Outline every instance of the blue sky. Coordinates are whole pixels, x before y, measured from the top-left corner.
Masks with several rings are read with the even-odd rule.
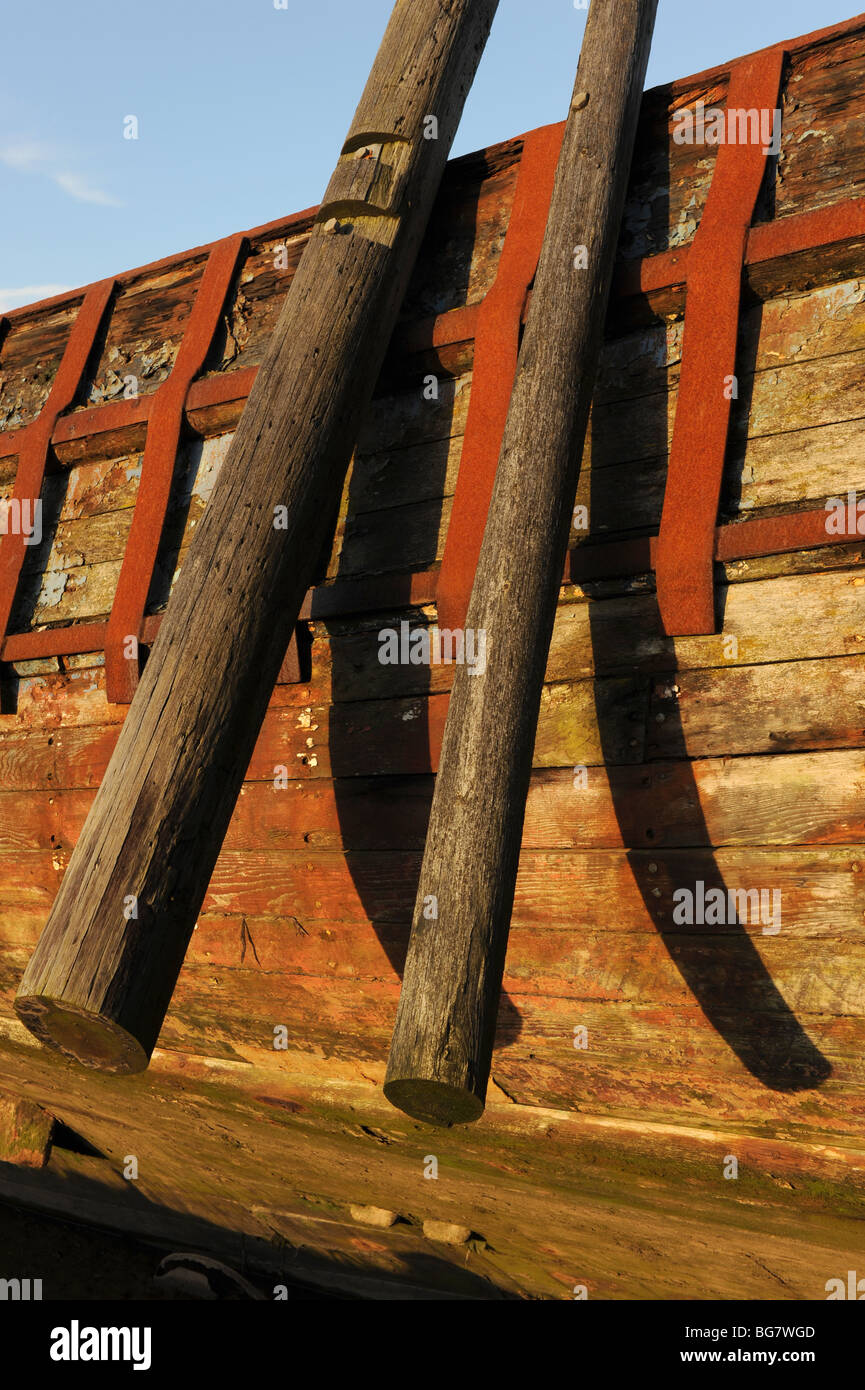
[[[0,308],[17,306],[316,204],[322,194],[390,13],[392,0],[287,0],[287,9],[276,9],[274,0],[41,0],[31,4],[1,0],[4,81],[0,90]],[[502,0],[454,147],[457,155],[565,117],[586,16],[571,0]],[[805,0],[729,0],[713,6],[694,0],[661,0],[648,80],[651,86],[849,17],[848,4]],[[123,139],[125,117],[138,117],[139,139]]]

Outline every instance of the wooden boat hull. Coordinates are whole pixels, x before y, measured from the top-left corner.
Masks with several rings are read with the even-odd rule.
[[[572,564],[563,584],[544,690],[487,1114],[475,1128],[435,1132],[394,1111],[381,1090],[453,666],[379,660],[382,631],[429,627],[478,376],[496,369],[475,344],[479,312],[504,263],[524,144],[520,138],[451,164],[295,650],[288,655],[150,1069],[130,1078],[85,1071],[37,1046],[11,1005],[127,708],[106,698],[105,638],[139,490],[150,412],[177,359],[207,248],[122,276],[76,404],[58,418],[46,456],[43,541],[25,552],[5,643],[0,768],[0,1083],[8,1096],[0,1192],[136,1231],[185,1231],[203,1247],[277,1266],[287,1250],[304,1278],[385,1298],[418,1295],[627,1298],[817,1298],[862,1257],[865,864],[862,532],[744,555],[746,525],[813,514],[865,487],[863,355],[865,340],[865,151],[850,134],[860,120],[865,23],[786,46],[781,154],[763,187],[744,261],[737,367],[719,509],[718,631],[669,637],[651,571],[682,372],[686,261],[712,185],[716,151],[674,142],[674,111],[700,100],[724,106],[729,66],[647,94],[620,251],[622,260],[575,508]],[[161,533],[142,643],[155,632],[311,223],[309,213],[248,234],[226,309],[183,406],[183,437]],[[82,298],[78,294],[9,314],[0,357],[0,488],[11,497],[24,428],[40,418]],[[83,1136],[103,1158],[56,1152],[34,1176],[46,1152],[43,1111]],[[472,1232],[457,1246],[430,1236],[435,1220]],[[138,1202],[118,1174],[136,1157]],[[371,1229],[368,1207],[403,1218]]]

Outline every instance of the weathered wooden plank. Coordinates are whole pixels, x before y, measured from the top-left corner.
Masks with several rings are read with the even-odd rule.
[[[749,449],[757,438],[861,419],[865,413],[862,380],[862,351],[850,351],[838,356],[790,363],[758,373],[741,373],[738,406],[731,421],[731,447],[744,450],[744,465],[750,466]],[[675,384],[669,390],[600,405],[594,411],[584,457],[593,470],[637,461],[665,458],[671,438],[678,395]],[[783,440],[774,441],[778,452],[783,448]]]
[[[855,848],[839,850],[720,850],[714,854],[678,851],[622,854],[597,851],[522,851],[514,912],[515,921],[547,926],[565,934],[572,932],[572,904],[576,896],[591,903],[590,916],[594,928],[626,933],[676,930],[673,891],[699,883],[735,892],[769,892],[767,920],[778,922],[778,933],[788,937],[816,936],[856,938],[862,934],[862,860]],[[224,852],[217,864],[204,905],[214,914],[283,915],[300,926],[323,920],[389,923],[408,921],[418,870],[417,852],[294,853],[262,849]],[[18,877],[4,884],[0,897],[3,939],[30,942],[39,923],[34,914],[50,907],[69,857],[69,848],[58,844],[49,852],[21,854]],[[765,935],[754,901],[752,918],[713,929],[714,933]]]
[[[109,562],[75,565],[42,575],[25,574],[20,585],[12,615],[12,624],[17,632],[45,626],[65,625],[71,622],[97,619],[109,613],[122,562],[118,560]]]
[[[513,921],[548,928],[568,937],[574,933],[574,902],[583,904],[584,931],[624,934],[666,932],[681,936],[674,911],[679,890],[701,884],[725,892],[768,893],[759,916],[756,898],[730,916],[727,924],[704,929],[714,935],[765,937],[862,939],[865,910],[865,861],[860,847],[730,847],[718,849],[583,850],[554,851],[523,849],[520,857]],[[205,913],[257,917],[281,916],[304,927],[313,922],[408,923],[420,869],[418,851],[294,851],[258,848],[222,851],[204,897]],[[30,941],[34,922],[31,911],[50,909],[68,862],[70,846],[58,844],[49,851],[20,853],[18,875],[0,884],[0,938]]]
[[[654,682],[646,752],[650,758],[730,756],[772,751],[865,746],[865,702],[862,697],[865,674],[865,655],[816,661],[796,661],[674,674]]]
[[[376,512],[348,515],[336,570],[340,577],[383,573],[391,571],[404,572],[431,566],[441,559],[450,518],[452,498],[431,500]]]
[[[568,601],[567,591],[557,609],[545,675],[548,682],[584,680],[594,673],[679,671],[857,654],[865,640],[862,607],[862,575],[855,571],[783,576],[765,581],[748,582],[746,569],[741,582],[722,588],[723,632],[709,636],[670,638],[663,632],[654,594],[633,594],[588,603]],[[410,633],[428,622],[426,613],[414,611],[323,625],[313,645],[313,683],[317,696],[339,702],[444,691],[452,686],[454,665],[381,664],[381,633],[407,621]]]
[[[762,304],[744,304],[740,315],[738,353],[741,366],[751,373],[775,369],[784,365],[860,350],[865,346],[865,319],[862,312],[863,280],[858,276],[826,285],[773,296]],[[680,316],[661,323],[636,328],[604,341],[593,400],[595,407],[668,390],[679,381],[683,339],[683,320]]]
[[[375,398],[368,407],[359,430],[355,454],[361,460],[385,451],[406,449],[417,444],[445,440],[463,433],[468,411],[471,383],[471,372],[456,378],[444,378],[439,382],[437,395],[431,397],[420,380],[383,398]]]
[[[41,545],[32,547],[26,556],[23,571],[25,580],[31,578],[34,572],[66,570],[122,558],[126,545],[132,513],[132,505],[101,512],[85,519],[61,522],[52,535],[45,534]]]
[[[353,466],[350,490],[351,508],[357,514],[407,506],[453,496],[462,448],[462,433],[446,438],[356,457]]]
[[[860,789],[865,773],[864,754],[846,751],[813,753],[591,769],[576,786],[573,768],[535,772],[530,785],[523,840],[525,849],[604,848],[674,848],[737,845],[857,844],[865,833]],[[246,783],[226,840],[226,849],[283,848],[422,849],[432,789],[431,777],[378,778],[294,782],[286,794],[269,783]],[[72,833],[83,812],[78,806],[63,816]]]
[[[650,673],[742,665],[854,654],[862,649],[861,576],[855,569],[786,575],[750,582],[751,569],[762,569],[760,562],[742,562],[739,579],[722,592],[724,632],[708,637],[669,639],[663,634],[653,594],[630,594],[585,604],[580,590],[566,590],[557,612],[546,673],[547,681],[585,679],[595,670],[604,674],[631,669]],[[330,624],[330,638],[318,637],[313,644],[313,678],[304,696],[298,687],[286,687],[273,701],[320,702],[396,697],[449,690],[453,676],[453,665],[381,664],[379,633],[408,621],[411,631],[425,624],[433,610],[396,613]],[[47,700],[63,723],[79,722],[74,700],[64,709],[64,677],[21,680],[16,693],[17,708],[28,718],[43,718]],[[13,716],[0,715],[0,734],[18,725]],[[848,557],[835,557],[845,564],[856,563],[858,549]],[[116,717],[106,705],[105,719]],[[823,562],[832,557],[823,550]]]
[[[787,85],[775,207],[776,215],[782,216],[793,209],[808,210],[835,201],[838,189],[843,189],[845,198],[860,196],[865,182],[865,174],[857,154],[848,148],[855,126],[855,93],[858,88],[865,43],[862,32],[844,36],[833,53],[833,62],[827,66],[820,46],[796,57]],[[835,198],[829,187],[834,184]]]
[[[747,512],[751,517],[766,509],[792,511],[824,502],[827,497],[845,496],[849,489],[862,493],[864,476],[861,421],[858,417],[848,422],[821,424],[787,433],[749,439],[745,449],[733,447],[726,469],[720,521],[731,521]],[[580,529],[574,528],[572,539],[578,543],[589,529],[593,536],[611,537],[619,533],[657,531],[666,477],[666,455],[584,469],[574,504],[586,509],[579,517]],[[622,496],[629,498],[624,508]]]
[[[715,635],[670,639],[662,631],[655,595],[636,595],[587,604],[561,604],[558,609],[546,673],[547,679],[586,677],[594,670],[605,673],[628,668],[654,672],[720,668],[857,654],[861,650],[865,631],[862,608],[862,576],[854,571],[784,576],[750,583],[745,570],[742,582],[720,589],[723,630]]]
[[[3,372],[0,381],[0,425],[4,430],[24,427],[36,417],[47,399],[79,304],[74,302],[54,307],[37,317],[19,319],[10,326],[3,343]]]
[[[590,767],[575,780],[573,763],[533,776],[524,842],[531,847],[681,845],[740,843],[838,843],[859,841],[865,831],[858,790],[864,771],[860,752],[844,751],[727,759],[726,744],[720,758],[616,768]],[[322,847],[415,848],[422,844],[431,785],[423,776],[395,775],[387,769],[406,761],[396,747],[388,764],[372,756],[372,775],[344,776],[334,785],[305,742],[313,734],[295,712],[273,711],[266,722],[265,731],[228,836],[239,847],[254,848],[259,835],[286,845],[308,843]],[[70,848],[77,837],[90,799],[82,789],[98,785],[117,732],[95,723],[60,729],[55,727],[0,737],[4,813],[0,833],[0,857],[46,842],[50,834]],[[428,767],[421,736],[415,738],[414,766]],[[348,745],[361,723],[344,726]]]
[[[429,698],[359,702],[343,705],[269,709],[246,773],[251,780],[271,780],[280,773],[286,779],[420,773],[436,769],[447,708],[447,695],[435,695]],[[546,689],[535,755],[539,767],[579,763],[642,761],[648,705],[648,683],[645,679],[615,678],[600,681],[551,686]],[[75,788],[99,786],[118,735],[117,727],[72,726],[52,732],[16,731],[0,738],[0,781],[8,790],[46,787]],[[604,749],[599,728],[597,708],[604,723]]]
[[[296,711],[270,711],[264,724],[264,735],[253,756],[249,776],[259,780],[278,762],[287,767],[289,776],[337,777],[434,771],[437,766],[448,703],[445,694],[402,699],[361,701]],[[539,766],[642,762],[646,731],[648,684],[643,678],[615,677],[594,682],[561,683],[544,688],[535,748],[535,763]]]
[[[84,461],[46,478],[42,495],[44,511],[47,515],[58,515],[62,520],[82,520],[134,505],[140,472],[141,454],[137,452]]]
[[[42,731],[73,726],[119,724],[125,715],[124,708],[108,704],[105,698],[103,670],[95,667],[86,667],[79,670],[32,675],[16,681],[14,709],[0,716],[0,738],[21,731]]]
[[[840,751],[652,764],[648,766],[590,769],[575,782],[572,768],[534,773],[528,803],[523,845],[535,848],[630,846],[636,848],[673,848],[715,845],[794,845],[848,843],[855,847],[865,833],[860,790],[865,772],[865,758],[861,752]]]
[[[807,1034],[774,1011],[760,1014],[731,1011],[723,1018],[724,1038],[708,1023],[702,1008],[535,998],[529,995],[508,995],[500,1014],[493,1074],[499,1086],[523,1103],[668,1122],[681,1113],[684,1100],[695,1120],[705,1123],[750,1124],[769,1134],[776,1125],[822,1126],[826,1132],[856,1136],[865,1115],[865,1072],[860,1054],[865,1025],[861,1019],[807,1015]],[[330,980],[325,990],[317,978],[245,972],[244,1003],[239,1004],[234,971],[194,965],[182,972],[161,1046],[209,1054],[209,1035],[255,1054],[272,1048],[274,1026],[285,1027],[290,1049],[326,1055],[335,1061],[382,1063],[397,992],[394,983]],[[751,1073],[736,1052],[737,1048],[777,1082],[773,1088]],[[574,1049],[574,1028],[587,1028],[588,1049]]]
[[[827,938],[819,961],[815,961],[813,939],[795,936],[755,937],[747,954],[729,937],[707,929],[701,934],[646,934],[635,957],[634,942],[620,932],[565,932],[515,921],[510,939],[504,978],[504,991],[542,1001],[550,999],[692,1007],[695,993],[689,981],[699,969],[700,988],[717,997],[726,984],[732,995],[750,994],[757,959],[764,965],[779,993],[766,999],[767,1012],[783,1013],[785,1004],[799,1015],[862,1016],[863,1010],[862,934],[856,942]],[[323,981],[399,981],[408,940],[408,923],[310,920],[304,926],[290,917],[263,917],[250,914],[217,915],[203,911],[191,942],[185,965],[278,975],[298,975]],[[237,993],[243,993],[243,977],[235,976]],[[688,979],[677,966],[687,960]],[[275,999],[281,986],[271,978]]]
[[[206,257],[199,256],[122,284],[116,295],[111,318],[85,403],[91,405],[122,397],[127,388],[125,377],[133,376],[134,388],[140,396],[154,393],[172,371],[202,273]]]

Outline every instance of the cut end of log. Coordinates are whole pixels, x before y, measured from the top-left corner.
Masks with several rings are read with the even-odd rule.
[[[149,1055],[138,1040],[112,1020],[61,1001],[43,996],[23,995],[14,1000],[15,1011],[24,1024],[39,1041],[82,1065],[113,1073],[134,1073],[147,1069]]]
[[[386,1080],[383,1093],[390,1103],[414,1119],[440,1126],[475,1122],[484,1112],[484,1103],[475,1093],[458,1086],[450,1085],[440,1081],[416,1078],[398,1078]]]

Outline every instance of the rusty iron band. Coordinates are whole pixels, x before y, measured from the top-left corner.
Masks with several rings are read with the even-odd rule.
[[[495,280],[477,311],[471,393],[456,487],[438,584],[438,620],[443,628],[463,628],[481,546],[517,366],[521,325],[529,289],[535,274],[543,240],[564,127],[561,123],[537,129],[525,137],[510,218]]]
[[[709,634],[715,630],[713,567],[714,539],[726,452],[736,360],[742,278],[748,234],[767,164],[767,151],[757,130],[748,142],[728,141],[720,146],[706,205],[688,254],[684,331],[679,388],[656,556],[656,578],[659,610],[666,635]],[[733,68],[727,94],[727,112],[738,111],[759,113],[776,109],[785,54],[780,47],[739,63]]]

